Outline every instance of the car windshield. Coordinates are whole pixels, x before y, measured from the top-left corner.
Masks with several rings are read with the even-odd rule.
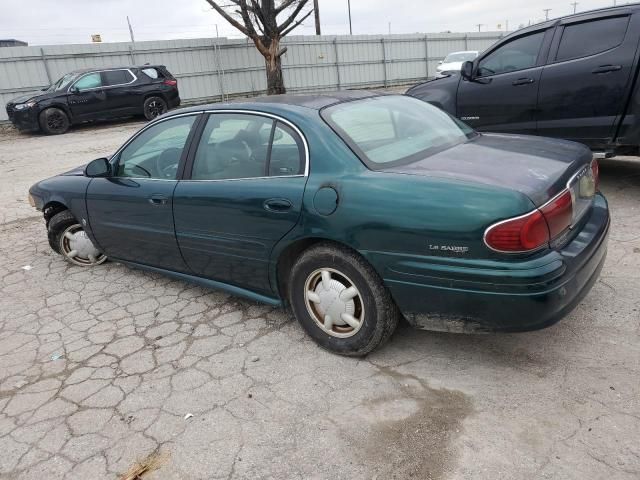
[[[77,75],[75,72],[66,74],[53,84],[48,87],[46,91],[57,91],[66,88]]]
[[[329,107],[322,111],[322,116],[338,134],[370,168],[377,169],[418,160],[465,142],[476,136],[475,131],[463,123],[441,110],[423,101],[406,96],[392,95],[376,97],[343,103]]]
[[[474,60],[477,55],[475,52],[458,52],[456,53],[452,53],[446,56],[443,63],[461,62]]]

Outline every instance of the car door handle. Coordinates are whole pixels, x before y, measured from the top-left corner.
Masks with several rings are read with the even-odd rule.
[[[535,82],[535,80],[531,78],[520,78],[512,82],[513,87],[514,86],[517,86],[531,84]]]
[[[273,199],[269,199],[265,201],[263,205],[264,209],[271,212],[280,213],[284,213],[288,211],[292,208],[292,204],[289,200],[282,198],[275,198]]]
[[[599,74],[611,72],[618,71],[622,69],[622,65],[603,65],[591,71],[594,74]]]
[[[169,198],[164,195],[160,194],[155,194],[150,197],[149,198],[149,203],[150,203],[155,206],[160,206],[165,205],[168,203],[168,199]]]

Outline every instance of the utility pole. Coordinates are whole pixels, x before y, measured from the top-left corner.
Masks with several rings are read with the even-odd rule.
[[[127,19],[128,27],[132,44],[135,44],[134,34],[130,20],[128,16],[125,18]]]
[[[348,6],[348,10],[349,26],[349,30],[351,36],[352,34],[352,24],[351,15],[350,0],[347,0]]]
[[[549,11],[553,10],[551,9],[547,8],[549,9],[543,9],[543,10],[545,13],[545,19],[548,20],[549,18]]]
[[[573,6],[573,12],[575,15],[576,11],[577,5],[580,3],[576,1],[569,4]]]
[[[476,24],[476,25],[478,28],[478,32],[482,31],[481,30],[481,26],[483,26],[483,24]]]
[[[391,32],[391,22],[388,22],[388,33],[390,36]]]
[[[318,4],[319,0],[314,0],[314,7],[315,25],[316,35],[321,35],[320,19],[319,10]]]

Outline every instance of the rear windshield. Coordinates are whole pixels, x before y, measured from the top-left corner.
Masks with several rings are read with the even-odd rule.
[[[407,96],[394,95],[376,97],[342,103],[324,109],[321,114],[324,119],[365,163],[372,169],[378,169],[415,161],[465,142],[477,135],[471,128],[439,109],[423,101]]]

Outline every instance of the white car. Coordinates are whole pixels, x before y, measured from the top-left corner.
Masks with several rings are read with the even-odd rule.
[[[458,52],[452,52],[445,57],[443,61],[440,61],[436,69],[436,76],[439,77],[454,73],[459,73],[462,65],[466,61],[472,61],[479,55],[479,51],[460,51]]]

